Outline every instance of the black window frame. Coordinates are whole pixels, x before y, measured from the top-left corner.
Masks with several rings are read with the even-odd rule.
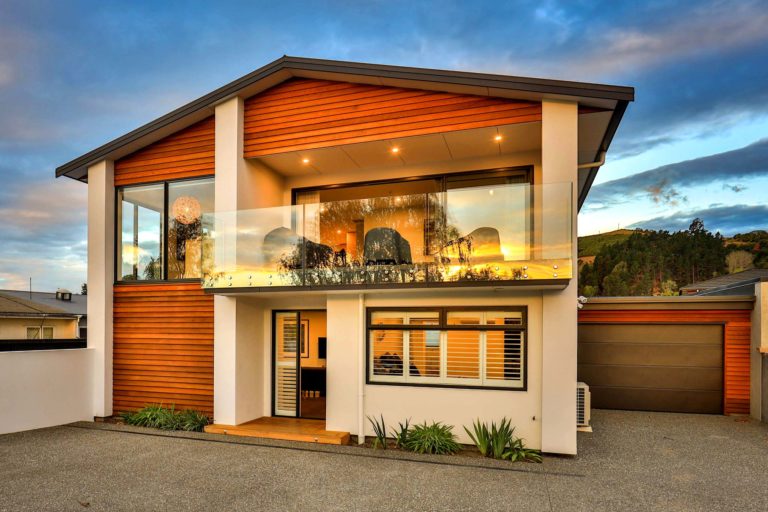
[[[520,305],[511,306],[501,305],[470,305],[468,306],[436,306],[398,307],[394,306],[378,307],[374,306],[366,307],[365,318],[365,362],[366,385],[424,387],[524,392],[528,392],[528,306]],[[371,380],[370,366],[371,340],[370,331],[381,329],[410,331],[415,330],[462,331],[519,331],[523,333],[522,343],[523,355],[522,368],[523,374],[522,387],[471,385],[419,382],[386,382]],[[473,311],[494,311],[517,312],[521,313],[521,325],[448,325],[447,320],[448,312],[452,311],[468,312]],[[421,326],[405,324],[372,324],[372,314],[379,311],[402,312],[415,312],[438,311],[438,324]],[[403,367],[403,372],[408,371]]]
[[[163,283],[196,283],[201,282],[203,278],[186,278],[168,279],[168,235],[169,221],[168,216],[169,184],[215,179],[215,175],[208,175],[140,183],[116,186],[114,192],[114,226],[113,245],[114,249],[113,266],[114,277],[113,284],[126,285],[156,284]],[[164,203],[163,208],[162,239],[162,279],[142,280],[123,280],[118,267],[119,257],[118,230],[121,229],[119,216],[120,206],[120,192],[127,189],[153,185],[163,185]]]

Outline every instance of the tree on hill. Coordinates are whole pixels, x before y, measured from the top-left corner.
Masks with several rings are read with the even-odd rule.
[[[724,273],[726,269],[725,262],[726,250],[723,237],[719,233],[713,234],[706,229],[701,219],[695,219],[687,230],[673,233],[666,231],[653,231],[635,232],[624,241],[602,247],[596,256],[593,264],[585,264],[580,273],[580,291],[603,296],[630,295],[658,295],[675,291],[680,283],[685,284],[711,278]]]

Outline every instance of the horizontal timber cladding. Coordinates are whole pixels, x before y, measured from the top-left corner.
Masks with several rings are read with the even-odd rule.
[[[204,294],[199,283],[170,284],[115,285],[113,309],[113,409],[115,413],[140,408],[147,404],[174,404],[177,410],[189,408],[202,411],[212,417],[213,409],[213,296]]]
[[[244,156],[248,157],[394,138],[541,120],[541,103],[499,98],[310,79],[292,79],[246,100],[244,117]]]
[[[114,173],[115,186],[145,183],[160,181],[213,175],[215,171],[214,151],[215,137],[215,123],[213,115],[116,161]]]
[[[594,358],[623,367],[627,370],[616,378],[629,380],[632,371],[644,372],[663,389],[666,379],[674,382],[680,396],[668,392],[669,410],[683,410],[687,407],[703,409],[689,412],[717,412],[702,410],[709,406],[705,395],[721,387],[722,412],[726,414],[748,414],[750,398],[750,363],[751,311],[744,309],[591,309],[584,309],[579,312],[579,378],[590,384],[587,380]],[[647,410],[658,410],[664,399],[659,396],[645,396],[639,387],[627,386],[624,397],[628,403],[650,404]],[[614,404],[621,399],[614,388],[605,398]],[[649,372],[652,366],[667,366],[665,370],[654,377]],[[607,371],[600,376],[610,379],[610,364],[606,364]],[[612,342],[599,346],[600,336]],[[600,404],[599,388],[593,397]],[[721,347],[714,346],[716,337]],[[622,334],[621,326],[628,327]],[[712,374],[716,367],[719,375]],[[623,348],[619,348],[620,342],[624,342]],[[600,325],[605,326],[600,334]],[[634,361],[625,360],[634,357]],[[684,396],[686,390],[691,392]]]

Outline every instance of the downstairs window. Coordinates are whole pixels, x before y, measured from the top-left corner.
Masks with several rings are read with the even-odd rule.
[[[456,308],[405,308],[395,309],[369,308],[367,327],[368,382],[382,384],[469,387],[512,389],[526,389],[526,308]]]

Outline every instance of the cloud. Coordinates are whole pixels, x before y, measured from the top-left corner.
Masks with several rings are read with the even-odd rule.
[[[743,185],[739,184],[729,184],[725,183],[724,185],[723,183],[723,190],[729,190],[735,193],[739,193],[742,192],[747,189],[747,187]]]
[[[739,149],[708,156],[670,164],[597,185],[591,189],[587,204],[600,204],[604,207],[626,203],[629,199],[646,196],[656,203],[676,205],[685,199],[678,190],[686,187],[699,186],[721,181],[725,182],[768,175],[768,137]],[[744,190],[735,184],[739,191]]]
[[[698,218],[703,220],[707,229],[714,232],[718,231],[725,235],[730,235],[747,232],[759,229],[765,229],[768,218],[768,205],[747,205],[742,204],[724,206],[720,205],[702,209],[685,211],[678,211],[668,215],[656,217],[631,224],[628,228],[633,229],[637,228],[646,229],[676,231],[687,229],[693,219]]]

